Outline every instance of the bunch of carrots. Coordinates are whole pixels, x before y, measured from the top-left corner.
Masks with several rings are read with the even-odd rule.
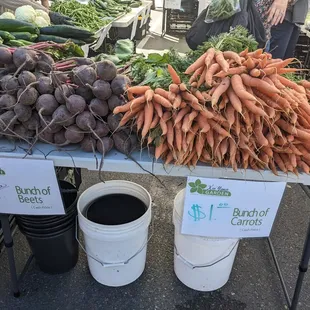
[[[141,136],[141,140],[149,144],[155,144],[155,157],[163,159],[166,164],[196,166],[198,161],[218,166],[232,167],[235,171],[239,168],[266,169],[271,169],[276,175],[278,169],[297,174],[299,169],[306,173],[310,172],[310,107],[308,101],[310,94],[310,82],[301,81],[299,85],[287,79],[282,75],[299,69],[287,68],[295,59],[272,59],[272,55],[260,49],[253,52],[244,51],[239,54],[230,51],[222,52],[211,48],[187,68],[185,73],[190,75],[189,85],[185,85],[172,67],[168,64],[168,70],[173,81],[168,90],[158,88],[154,90],[147,86],[133,86],[128,89],[128,103],[115,109],[114,114],[123,113],[120,127],[133,122]]]

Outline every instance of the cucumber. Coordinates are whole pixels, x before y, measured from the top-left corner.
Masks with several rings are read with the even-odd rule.
[[[12,37],[13,36],[18,40],[23,39],[21,40],[31,41],[31,42],[35,40],[38,36],[36,34],[32,34],[28,32],[11,32]]]
[[[14,40],[15,38],[12,34],[6,31],[4,31],[0,30],[0,35],[3,40],[3,41],[7,41]]]
[[[28,32],[32,34],[39,34],[39,28],[34,25],[30,23],[25,22],[14,19],[0,19],[0,28],[2,31],[15,32]]]
[[[25,44],[27,43],[23,42],[23,40],[11,40],[5,43],[8,44],[6,45],[13,47],[21,47],[29,45],[29,44]],[[31,44],[32,42],[29,43]]]
[[[41,42],[52,41],[56,43],[65,43],[69,40],[76,44],[80,45],[84,45],[85,43],[84,41],[70,38],[66,38],[58,36],[50,35],[45,35],[41,34],[41,36],[40,34],[36,40],[36,42]]]
[[[40,28],[40,34],[49,35],[59,36],[65,38],[70,38],[83,40],[93,35],[93,33],[83,28],[76,27],[67,25],[55,25],[51,26]]]

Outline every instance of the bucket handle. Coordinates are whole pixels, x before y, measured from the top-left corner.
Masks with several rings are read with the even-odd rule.
[[[150,227],[151,229],[151,231],[148,238],[147,238],[139,250],[133,255],[125,261],[124,262],[114,263],[103,262],[97,258],[87,252],[85,248],[79,239],[78,234],[78,216],[76,216],[76,226],[75,237],[79,245],[86,255],[94,260],[100,264],[105,268],[110,267],[116,267],[123,266],[127,264],[141,252],[146,246],[152,237],[154,233],[154,224],[152,220]]]
[[[199,268],[205,268],[213,266],[217,264],[225,259],[229,257],[234,250],[237,245],[238,245],[240,240],[238,240],[234,245],[230,251],[227,255],[212,263],[213,264],[209,264],[195,265],[193,264],[187,260],[181,255],[179,253],[177,249],[176,245],[174,245],[175,251],[175,255],[183,261],[186,265],[192,269]]]

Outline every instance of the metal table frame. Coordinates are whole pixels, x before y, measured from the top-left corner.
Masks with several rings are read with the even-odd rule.
[[[160,162],[155,163],[147,153],[136,153],[132,156],[138,161],[141,167],[118,152],[112,151],[105,157],[103,171],[107,171],[137,173],[146,173],[150,171],[156,175],[169,176],[181,176],[185,177],[189,175],[205,177],[235,179],[242,179],[256,181],[282,181],[296,183],[304,183],[300,185],[310,200],[310,192],[306,185],[310,185],[310,176],[301,173],[299,177],[294,176],[296,175],[279,173],[279,176],[275,176],[269,171],[256,172],[251,170],[244,172],[233,172],[232,169],[214,168],[204,165],[197,166],[194,170],[190,170],[185,167],[176,168],[166,167]],[[93,154],[76,151],[76,149],[62,150],[55,150],[52,146],[41,144],[34,149],[33,155],[26,157],[30,159],[52,159],[56,167],[74,167],[77,186],[81,184],[81,176],[80,169],[84,168],[98,171]],[[299,271],[292,300],[290,299],[271,239],[267,238],[276,269],[279,276],[285,297],[290,310],[296,310],[300,295],[305,274],[307,273],[310,257],[310,220],[299,267]],[[19,279],[17,276],[13,250],[13,242],[9,222],[9,215],[5,214],[0,214],[0,219],[3,229],[4,241],[8,256],[12,286],[12,290],[15,297],[20,297],[19,283],[26,271],[34,256],[30,256]],[[25,155],[23,147],[17,148],[12,151],[0,151],[0,157],[23,158]],[[0,139],[0,144],[5,148],[10,149],[10,143]]]

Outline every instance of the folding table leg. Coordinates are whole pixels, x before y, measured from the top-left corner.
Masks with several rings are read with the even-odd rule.
[[[18,285],[18,280],[15,263],[13,248],[13,242],[9,220],[9,215],[5,214],[0,214],[0,219],[2,226],[4,241],[4,245],[5,245],[8,257],[10,272],[11,277],[11,281],[14,297],[19,297],[20,293]]]

